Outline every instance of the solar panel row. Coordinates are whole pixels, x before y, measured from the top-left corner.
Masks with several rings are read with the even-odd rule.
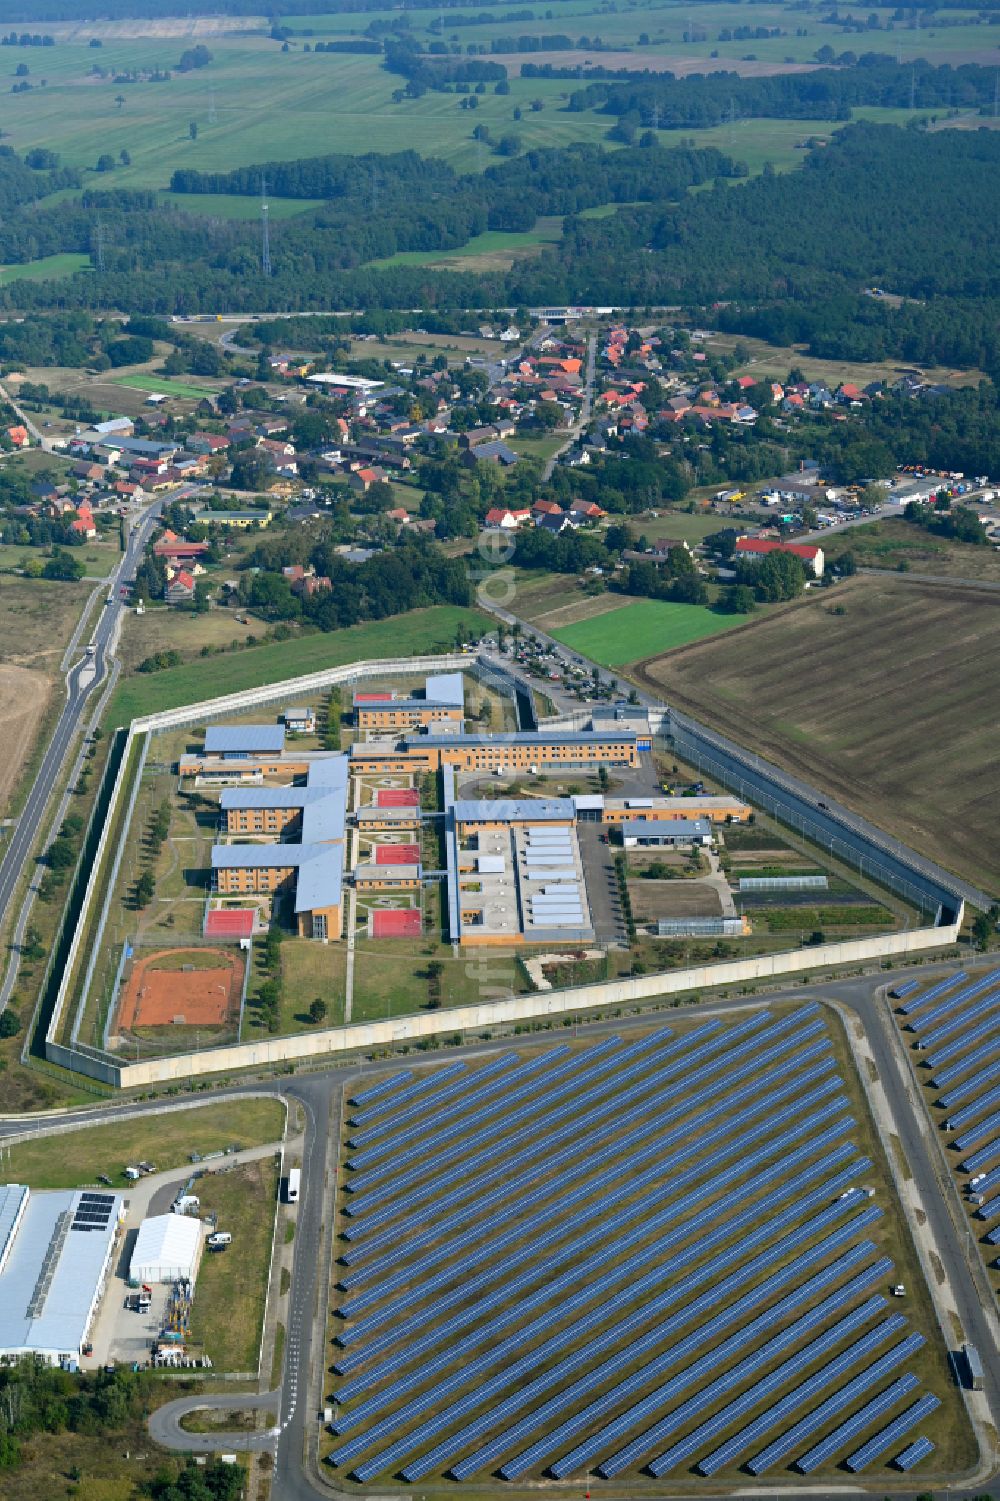
[[[359,1250],[352,1247],[340,1258],[349,1264],[387,1243],[397,1244],[401,1236],[408,1238],[415,1227],[427,1225],[429,1214],[436,1220],[448,1210],[473,1198],[483,1205],[500,1200],[521,1187],[536,1181],[537,1171],[530,1170],[512,1176],[512,1164],[498,1160],[496,1151],[477,1157],[476,1167],[483,1167],[484,1156],[492,1166],[476,1172],[473,1180],[434,1198],[433,1203],[379,1231],[376,1226],[390,1220],[409,1204],[408,1198],[366,1214],[356,1215],[344,1232],[348,1240],[361,1242]],[[579,1156],[579,1128],[575,1120],[555,1133],[525,1132],[525,1150],[518,1154],[518,1165],[524,1167],[539,1156],[544,1156],[547,1170]],[[601,1142],[617,1134],[619,1125],[613,1113],[602,1112],[608,1116],[603,1125],[588,1115],[588,1141],[595,1156]],[[656,1129],[655,1121],[639,1134],[644,1137]],[[429,1190],[417,1190],[414,1202],[422,1200]],[[556,1155],[554,1148],[565,1140],[567,1147]],[[537,1127],[545,1126],[545,1113],[540,1112]],[[705,1045],[706,1049],[725,1045],[713,1042]],[[485,1191],[495,1184],[495,1191],[487,1198]],[[699,1048],[689,1056],[695,1058],[702,1052]],[[742,1033],[742,1026],[734,1031]]]
[[[990,1028],[990,1040],[970,1053],[964,1056],[957,1062],[940,1070],[935,1069],[933,1078],[929,1081],[933,1088],[942,1089],[955,1078],[961,1078],[980,1063],[994,1056],[996,1047],[993,1029]]]
[[[894,1459],[893,1464],[902,1471],[906,1472],[934,1452],[935,1445],[925,1437],[920,1437],[909,1445]]]
[[[623,1336],[682,1299],[683,1307],[641,1338],[592,1369],[548,1401],[536,1407],[537,1395],[569,1374],[565,1365],[535,1381],[520,1394],[530,1413],[465,1460],[451,1466],[455,1479],[464,1480],[620,1372],[642,1361],[643,1380],[651,1381],[682,1357],[715,1340],[732,1325],[859,1230],[855,1222],[786,1263],[732,1303],[725,1300],[739,1292],[754,1275],[786,1257],[794,1249],[836,1220],[848,1201],[837,1201],[814,1220],[806,1221],[762,1253],[734,1267],[732,1250],[690,1273],[646,1308],[636,1310],[619,1332]],[[553,1430],[502,1466],[501,1473],[508,1480],[519,1478],[584,1429],[604,1418],[631,1389],[627,1377],[566,1418]],[[722,1304],[722,1309],[702,1322],[684,1339],[653,1357],[652,1352],[668,1335]],[[741,1251],[767,1237],[767,1229],[741,1242]],[[475,1436],[470,1427],[455,1438],[463,1443]],[[692,1299],[691,1294],[708,1282],[708,1289]],[[719,1283],[713,1282],[721,1270],[727,1273]],[[862,1196],[851,1195],[851,1205]]]
[[[366,1090],[353,1094],[350,1098],[350,1104],[357,1106],[362,1106],[382,1097],[391,1091],[401,1089],[404,1083],[408,1083],[414,1077],[411,1070],[404,1070],[388,1076]]]
[[[1000,1138],[997,1138],[975,1153],[961,1162],[959,1166],[962,1171],[969,1173],[976,1173],[981,1168],[986,1166],[1000,1155]]]
[[[949,1112],[946,1129],[951,1130],[957,1129],[974,1119],[985,1110],[1000,1101],[1000,1085],[996,1085],[980,1095],[968,1105],[954,1113]]]
[[[601,1476],[612,1478],[734,1387],[739,1386],[751,1375],[814,1328],[819,1327],[886,1272],[891,1263],[881,1257],[848,1282],[811,1307],[734,1366],[714,1378],[698,1392],[598,1466]],[[631,1412],[624,1415],[591,1442],[590,1452],[594,1454],[625,1431],[663,1407],[673,1392],[688,1384],[686,1372],[680,1378],[651,1394]],[[803,1285],[798,1294],[799,1308],[841,1273],[842,1267],[837,1263]],[[874,1295],[850,1316],[858,1323],[869,1319],[885,1305],[881,1295]],[[727,1354],[725,1344],[698,1363],[698,1376],[712,1374]],[[674,1451],[669,1450],[656,1461],[658,1476],[674,1466]],[[570,1467],[568,1458],[556,1473],[566,1473]],[[768,1326],[768,1314],[763,1314],[760,1333]],[[873,1248],[861,1243],[870,1252]]]
[[[983,1040],[996,1038],[996,1020],[989,1016],[971,1030],[963,1033],[951,1042],[942,1047],[936,1047],[932,1058],[927,1060],[936,1071],[942,1064],[949,1063],[954,1059],[965,1053],[970,1046]]]
[[[531,1306],[552,1304],[534,1323],[519,1331],[515,1343],[519,1348],[530,1335],[537,1335],[598,1298],[608,1297],[598,1316],[604,1318],[609,1310],[635,1300],[649,1285],[656,1286],[662,1274],[658,1266],[649,1270],[651,1247],[645,1244],[633,1255],[617,1262],[607,1273],[586,1284],[584,1280],[609,1262],[614,1262],[624,1248],[621,1239],[612,1241],[609,1233],[608,1243],[594,1256],[580,1265],[574,1263],[564,1275],[548,1282],[530,1302]],[[629,1244],[647,1240],[651,1234],[662,1231],[652,1248],[656,1253],[690,1236],[692,1229],[716,1214],[716,1209],[695,1217],[690,1224],[668,1228],[681,1211],[712,1190],[712,1184],[704,1184],[700,1191],[654,1216],[645,1216],[629,1238]],[[453,1364],[456,1352],[449,1348],[414,1374],[401,1378],[348,1416],[339,1414],[334,1423],[335,1431],[342,1432],[362,1421],[439,1370]],[[495,1345],[495,1336],[510,1319],[502,1316],[498,1327],[490,1324],[476,1332],[458,1353],[465,1354],[485,1343],[491,1346],[477,1361],[466,1363],[454,1379],[459,1383],[470,1378],[474,1370],[498,1363],[507,1353],[506,1347]],[[616,1284],[634,1277],[639,1277],[619,1293],[611,1293]],[[559,1294],[575,1287],[578,1291],[559,1302]],[[522,1316],[529,1310],[523,1302],[519,1310]]]
[[[503,1275],[500,1267],[491,1275],[481,1274],[475,1283],[480,1296],[476,1302],[435,1328],[425,1340],[407,1342],[406,1359],[451,1335],[544,1276],[543,1297],[551,1296],[552,1283],[561,1264],[567,1261],[579,1266],[584,1252],[593,1244],[614,1238],[615,1253],[621,1253],[647,1233],[644,1222],[653,1201],[646,1199],[624,1213],[587,1225],[587,1216],[581,1217],[581,1230],[564,1243],[564,1227],[557,1226],[533,1241],[528,1254],[534,1258],[547,1251],[544,1266],[534,1265],[490,1294],[482,1295],[483,1286]],[[716,1157],[739,1155],[742,1162],[724,1177],[727,1182],[745,1174],[755,1163],[746,1159],[746,1150],[753,1138],[778,1131],[784,1118],[796,1114],[807,1101],[798,1101],[770,1119],[742,1131],[741,1138]],[[792,1139],[815,1130],[843,1107],[845,1100],[839,1097],[797,1124]],[[338,1401],[348,1401],[379,1379],[385,1371],[398,1365],[397,1356],[338,1392]],[[666,1191],[673,1194],[705,1172],[705,1164],[696,1164],[669,1180]],[[354,1366],[372,1354],[370,1346],[354,1359]],[[851,1123],[849,1116],[837,1122],[839,1132],[848,1129]],[[637,1228],[625,1229],[637,1215],[642,1218]],[[713,1187],[720,1186],[720,1176],[716,1167]],[[379,1350],[396,1341],[379,1341]],[[767,1160],[767,1149],[754,1160]],[[336,1369],[345,1369],[345,1364],[338,1358]],[[845,1155],[850,1149],[845,1146],[840,1151]]]
[[[959,984],[968,978],[966,971],[960,971],[956,976],[946,978],[936,984],[929,990],[900,1008],[904,1015],[909,1016]]]
[[[466,1395],[449,1408],[427,1420],[413,1433],[395,1441],[388,1449],[355,1467],[353,1473],[357,1479],[364,1481],[372,1478],[400,1459],[407,1453],[422,1447],[426,1441],[457,1418],[482,1405],[483,1399],[493,1395],[494,1391],[519,1379],[522,1369],[538,1361],[536,1355],[524,1358],[478,1391]],[[405,1478],[412,1480],[417,1479],[441,1463],[441,1455],[435,1450],[430,1453],[410,1462],[403,1471]],[[830,1282],[838,1273],[828,1268],[802,1286],[809,1289],[811,1283]],[[495,1411],[494,1416],[502,1419],[506,1415],[507,1405],[505,1401]],[[520,1393],[516,1394],[506,1402],[518,1402]],[[632,1378],[637,1382],[641,1380],[641,1373]]]
[[[428,1095],[433,1096],[440,1087],[460,1074],[468,1074],[466,1064],[459,1062],[435,1069],[422,1078],[416,1079],[408,1085],[404,1096],[394,1092],[389,1098],[380,1097],[373,1106],[357,1113],[351,1117],[351,1126],[360,1125],[394,1108],[399,1104],[408,1105],[419,1095],[426,1099]]]
[[[950,1112],[957,1106],[962,1104],[976,1095],[976,1091],[1000,1076],[1000,1059],[994,1059],[985,1068],[981,1069],[955,1089],[940,1097],[937,1104]]]
[[[698,1471],[708,1477],[730,1464],[752,1443],[870,1354],[881,1343],[904,1326],[905,1321],[897,1316],[886,1320],[842,1351],[829,1362],[779,1399],[763,1413],[698,1463]],[[749,1408],[762,1395],[770,1395],[770,1388],[762,1393],[758,1384],[739,1400]],[[723,1410],[725,1420],[715,1431],[722,1431],[732,1419],[734,1404]],[[912,1377],[914,1388],[920,1384]]]
[[[910,1407],[853,1454],[849,1455],[845,1461],[846,1467],[854,1473],[860,1472],[892,1446],[905,1434],[920,1422],[940,1405],[939,1399],[931,1393],[925,1393]]]
[[[768,1096],[744,1108],[736,1121],[720,1120],[717,1104],[688,1117],[661,1134],[648,1147],[635,1152],[641,1129],[617,1140],[615,1159],[610,1167],[577,1187],[563,1198],[557,1197],[573,1180],[593,1172],[593,1162],[580,1163],[577,1170],[537,1185],[530,1193],[459,1234],[460,1226],[449,1225],[448,1254],[520,1217],[535,1204],[547,1204],[547,1218],[604,1188],[608,1191],[602,1203],[602,1210],[663,1178],[662,1151],[700,1130],[706,1123],[717,1122],[689,1151],[696,1151],[726,1137],[736,1125],[748,1122],[824,1071],[826,1063],[816,1065],[807,1075],[779,1085],[784,1070],[776,1069],[740,1089],[732,1089],[727,1076],[711,1090],[712,1097],[724,1092],[730,1107],[767,1090]],[[440,1240],[448,1231],[433,1225],[421,1235],[406,1238],[400,1245],[366,1263],[358,1271],[339,1277],[340,1285],[348,1290],[413,1257],[424,1246]],[[657,1126],[661,1128],[686,1115],[686,1104],[658,1116]],[[633,1152],[629,1162],[633,1172],[623,1182],[618,1164],[620,1151],[628,1149]],[[835,1076],[824,1084],[827,1092],[838,1088]],[[460,1220],[477,1219],[474,1205]],[[651,1158],[654,1164],[643,1171],[635,1171]]]
[[[805,1474],[809,1474],[829,1460],[879,1418],[897,1404],[908,1391],[902,1380],[896,1380],[877,1394],[796,1461],[796,1468]]]
[[[825,1425],[827,1421],[852,1404],[856,1399],[924,1345],[925,1339],[919,1332],[911,1332],[896,1346],[870,1365],[762,1451],[747,1462],[747,1467],[754,1476],[762,1474],[797,1448],[800,1442]],[[909,1377],[914,1386],[918,1385],[915,1378]]]
[[[918,1023],[922,1027],[947,1015],[957,1007],[973,999],[984,992],[996,986],[999,971],[991,971],[985,977],[981,977],[941,1000],[928,1011],[924,1011]]]
[[[995,1113],[974,1124],[968,1131],[955,1138],[954,1145],[959,1152],[965,1152],[968,1148],[984,1138],[1000,1127],[1000,1111]]]
[[[953,1016],[917,1039],[917,1047],[925,1051],[963,1027],[969,1022],[991,1014],[1000,1006],[1000,991],[993,991],[957,1016]]]

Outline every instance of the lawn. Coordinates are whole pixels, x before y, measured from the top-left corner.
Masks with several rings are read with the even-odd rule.
[[[230,1231],[234,1241],[223,1253],[204,1253],[200,1267],[193,1306],[192,1338],[204,1348],[218,1371],[256,1372],[266,1300],[274,1219],[278,1201],[279,1170],[277,1156],[237,1166],[227,1173],[206,1175],[196,1185],[203,1215],[215,1212],[219,1229]]]
[[[995,810],[1000,792],[1000,763],[996,757],[995,706],[1000,699],[1000,615],[993,596],[978,590],[946,589],[893,578],[860,577],[776,611],[722,641],[708,641],[634,668],[635,681],[665,697],[672,704],[817,785],[929,857],[992,890],[1000,889],[1000,855],[995,837]]]
[[[846,553],[852,554],[859,567],[893,570],[901,569],[910,573],[974,579],[1000,584],[1000,554],[992,546],[971,544],[937,536],[900,518],[893,517],[826,535],[823,548],[830,564]]]
[[[3,1168],[8,1179],[39,1189],[66,1188],[95,1183],[101,1173],[123,1185],[123,1169],[127,1164],[150,1159],[160,1172],[189,1162],[191,1152],[208,1153],[236,1143],[245,1148],[281,1139],[285,1113],[279,1101],[272,1099],[252,1099],[200,1106],[103,1126],[89,1127],[11,1147]]]
[[[556,244],[560,240],[562,220],[558,218],[538,219],[534,230],[521,232],[487,231],[471,239],[464,245],[450,250],[398,252],[393,256],[371,263],[378,268],[403,265],[420,266],[444,266],[479,258],[485,263],[483,267],[462,265],[462,269],[503,269],[511,265],[516,258],[536,252],[546,245]]]
[[[258,197],[235,194],[187,194],[164,191],[159,196],[159,201],[189,213],[207,217],[237,220],[259,220],[261,216],[261,201]],[[272,222],[288,219],[310,212],[321,204],[322,200],[312,199],[269,199],[269,217]]]
[[[550,633],[565,645],[605,667],[617,667],[650,655],[667,652],[675,648],[733,628],[742,618],[719,614],[703,606],[642,600],[561,629],[555,629]]]
[[[171,378],[154,375],[137,374],[117,377],[111,383],[148,392],[159,392],[197,401],[217,394],[213,388],[195,386]]]
[[[59,253],[24,263],[10,265],[0,268],[0,286],[19,280],[46,280],[62,278],[91,267],[90,255],[79,253]]]
[[[111,700],[104,720],[109,726],[126,725],[135,717],[361,660],[388,657],[401,653],[420,654],[453,649],[457,634],[465,639],[483,633],[489,623],[477,609],[452,606],[436,606],[330,633],[318,633],[294,640],[204,659],[153,674],[137,676],[120,685]]]
[[[281,947],[281,967],[282,993],[280,1034],[338,1026],[344,1023],[345,980],[347,956],[346,942],[326,945],[311,940],[286,937]],[[319,998],[327,1004],[327,1014],[320,1024],[312,1023],[308,1015],[309,1006]]]

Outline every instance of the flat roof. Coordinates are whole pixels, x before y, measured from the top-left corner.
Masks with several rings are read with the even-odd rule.
[[[37,1353],[49,1357],[78,1354],[87,1334],[95,1304],[109,1260],[124,1202],[121,1195],[93,1189],[30,1193],[0,1279],[0,1353]]]
[[[574,806],[571,798],[545,799],[516,799],[502,798],[493,800],[487,799],[458,799],[454,805],[455,822],[517,822],[535,819],[550,821],[563,820],[572,824],[574,817]]]
[[[355,868],[354,873],[356,878],[369,879],[399,879],[420,880],[421,866],[417,863],[384,864],[374,863],[359,863]]]
[[[311,707],[305,706],[293,706],[283,710],[283,717],[286,721],[290,718],[296,719],[313,717],[314,711]]]
[[[372,380],[352,375],[342,375],[330,372],[308,375],[307,380],[312,383],[336,386],[363,391],[372,391],[384,387],[384,382]]]
[[[463,676],[459,671],[428,676],[425,682],[425,695],[427,700],[439,704],[460,708],[464,708],[464,689]]]
[[[628,821],[622,827],[625,838],[636,837],[658,837],[664,839],[705,838],[711,834],[711,822],[706,819],[688,819],[654,820],[637,819]]]
[[[283,725],[276,724],[248,725],[213,725],[206,728],[205,745],[205,755],[227,754],[232,752],[247,753],[256,751],[281,752],[284,746],[285,732]]]

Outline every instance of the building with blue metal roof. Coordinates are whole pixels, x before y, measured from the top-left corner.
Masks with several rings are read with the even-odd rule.
[[[254,724],[250,725],[213,725],[206,728],[205,751],[206,756],[241,759],[259,754],[270,755],[279,754],[284,750],[285,732],[284,726],[279,724]]]

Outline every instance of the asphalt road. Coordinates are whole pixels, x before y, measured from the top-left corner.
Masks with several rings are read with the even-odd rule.
[[[91,639],[95,649],[76,662],[66,675],[66,700],[26,802],[0,860],[0,924],[4,921],[23,869],[37,841],[46,810],[70,748],[79,731],[88,701],[105,678],[114,658],[122,618],[129,605],[120,593],[123,585],[133,582],[142,554],[159,517],[163,502],[158,499],[145,511],[131,530],[126,548],[108,582],[107,591],[114,599],[102,609]],[[171,496],[171,500],[185,498],[196,492],[191,485]]]

